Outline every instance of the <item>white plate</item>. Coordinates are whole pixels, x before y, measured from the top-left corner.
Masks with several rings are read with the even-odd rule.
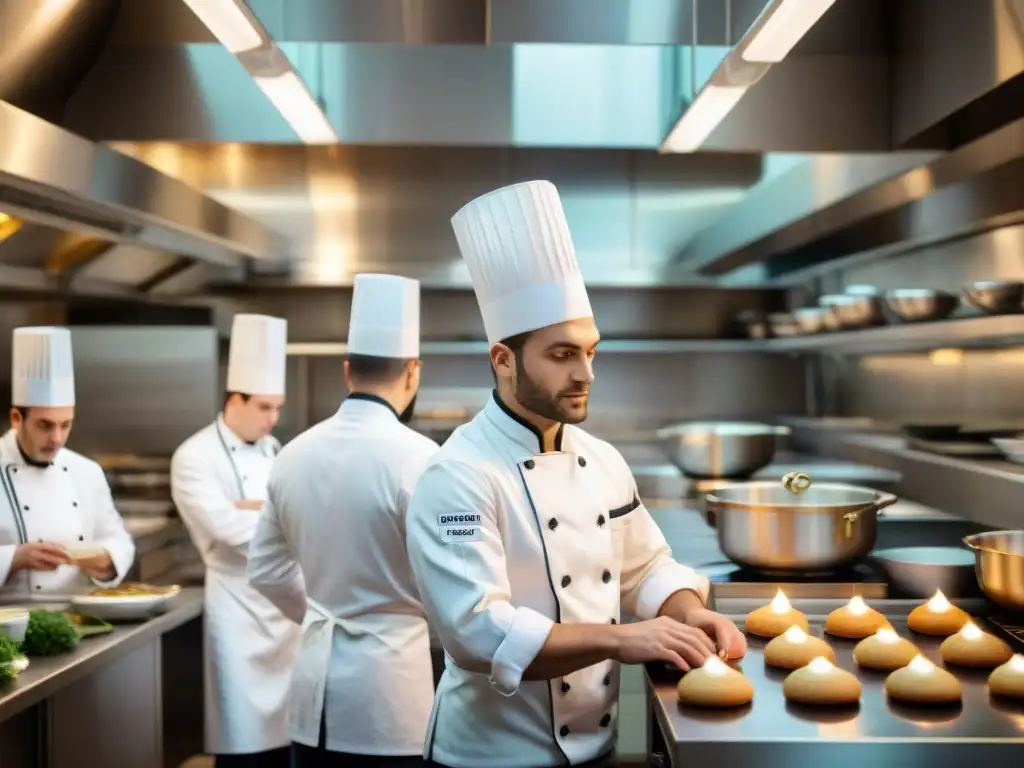
[[[111,596],[76,595],[71,598],[71,605],[82,613],[87,613],[102,619],[129,619],[146,618],[154,614],[175,596],[177,592],[159,595]]]

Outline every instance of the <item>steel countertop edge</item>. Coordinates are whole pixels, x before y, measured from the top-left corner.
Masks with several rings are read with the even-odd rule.
[[[83,678],[107,664],[202,615],[203,609],[203,587],[188,587],[173,598],[167,611],[143,622],[115,624],[112,633],[81,639],[75,649],[69,653],[51,657],[33,657],[28,668],[8,685],[0,689],[0,721],[6,720],[24,710],[39,703],[65,687]]]

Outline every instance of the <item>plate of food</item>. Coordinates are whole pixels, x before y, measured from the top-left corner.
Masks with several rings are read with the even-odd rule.
[[[125,582],[116,587],[98,588],[84,594],[72,597],[71,603],[76,611],[102,619],[137,619],[148,618],[164,609],[168,601],[180,592],[180,587],[151,585],[138,582]]]

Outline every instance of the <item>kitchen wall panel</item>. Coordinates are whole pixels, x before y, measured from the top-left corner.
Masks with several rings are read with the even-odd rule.
[[[624,354],[598,352],[589,419],[584,427],[612,440],[647,438],[656,427],[683,420],[708,418],[771,419],[786,414],[804,414],[804,383],[802,367],[783,357],[751,354]],[[484,402],[493,384],[488,359],[483,355],[426,356],[423,361],[422,393],[417,403],[422,406],[463,404],[474,409]],[[314,422],[333,414],[346,393],[342,375],[342,358],[319,357],[310,359],[309,419]],[[294,413],[282,420],[281,434],[290,436],[299,426]]]

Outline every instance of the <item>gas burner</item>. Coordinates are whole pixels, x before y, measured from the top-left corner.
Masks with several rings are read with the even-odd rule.
[[[771,598],[777,589],[781,589],[792,598],[821,599],[844,599],[858,594],[867,599],[881,599],[888,596],[888,586],[885,578],[865,564],[858,564],[842,569],[829,572],[809,573],[774,573],[741,567],[733,563],[717,563],[696,569],[708,578],[712,586],[712,593],[719,598],[743,597],[750,598]]]
[[[987,621],[997,629],[1017,643],[1017,651],[1024,647],[1024,617],[1018,616],[1010,616],[997,612],[987,617]]]
[[[744,567],[731,562],[721,562],[698,568],[699,572],[706,576],[712,583],[882,583],[886,583],[886,578],[866,564],[856,564],[840,569],[817,572],[775,572]]]

